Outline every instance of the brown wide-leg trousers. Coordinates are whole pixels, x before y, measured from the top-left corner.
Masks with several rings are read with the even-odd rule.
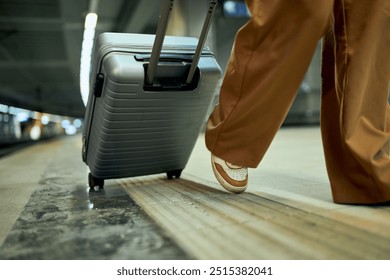
[[[253,17],[238,31],[221,89],[219,104],[209,118],[206,134],[206,145],[212,153],[234,164],[250,167],[257,167],[267,150],[276,133],[282,124],[309,65],[319,39],[323,38],[321,127],[326,164],[331,185],[334,201],[338,203],[349,203],[366,204],[390,201],[390,110],[388,100],[390,77],[390,0],[246,0]]]

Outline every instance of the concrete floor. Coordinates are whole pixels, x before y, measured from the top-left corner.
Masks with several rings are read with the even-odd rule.
[[[0,259],[188,259],[187,255],[165,232],[160,229],[114,180],[107,183],[106,189],[92,190],[87,185],[87,168],[81,160],[81,136],[72,136],[39,143],[1,159],[0,164]]]
[[[107,181],[104,189],[90,190],[87,184],[87,168],[80,158],[81,140],[79,135],[42,142],[0,159],[0,259],[390,259],[390,205],[377,207],[338,205],[333,203],[323,157],[319,127],[283,128],[279,132],[259,168],[250,170],[249,187],[246,193],[238,195],[227,193],[217,184],[210,167],[210,153],[205,149],[203,134],[199,138],[181,179],[167,180],[164,174]]]

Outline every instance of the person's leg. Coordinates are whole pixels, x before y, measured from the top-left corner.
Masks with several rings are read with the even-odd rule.
[[[331,184],[334,201],[340,203],[376,203],[390,201],[390,160],[389,155],[390,133],[390,112],[388,102],[388,94],[390,78],[390,0],[335,0],[335,27],[326,37],[324,41],[322,70],[323,84],[322,94],[321,125],[324,149],[328,173]]]
[[[315,0],[247,0],[252,17],[248,23],[238,32],[222,85],[220,95],[219,104],[209,118],[206,134],[206,144],[211,153],[233,164],[248,167],[257,167],[285,118],[303,78],[310,62],[318,41],[323,35],[333,8],[333,1]]]

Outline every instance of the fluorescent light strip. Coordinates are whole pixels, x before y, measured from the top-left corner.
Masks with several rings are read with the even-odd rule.
[[[96,13],[88,13],[85,19],[84,32],[82,45],[80,67],[80,89],[83,102],[86,107],[86,105],[88,100],[89,90],[90,73],[91,67],[91,58],[93,47],[94,42],[95,30],[97,22],[98,17]]]

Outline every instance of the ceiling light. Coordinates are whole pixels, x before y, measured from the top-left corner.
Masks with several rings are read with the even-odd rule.
[[[96,13],[88,13],[85,19],[83,40],[82,45],[80,67],[80,89],[83,102],[86,107],[89,93],[89,84],[91,65],[91,58],[94,40],[96,26],[98,17]]]
[[[96,13],[90,13],[86,16],[84,28],[87,29],[94,29],[96,28],[97,20],[98,17]]]

